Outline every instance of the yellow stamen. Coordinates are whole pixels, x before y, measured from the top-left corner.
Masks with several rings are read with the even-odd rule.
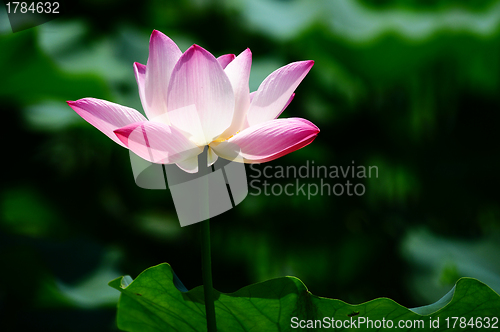
[[[218,138],[212,142],[220,143],[226,141],[230,139],[234,136],[238,134],[241,131],[237,131],[236,133],[226,138]]]

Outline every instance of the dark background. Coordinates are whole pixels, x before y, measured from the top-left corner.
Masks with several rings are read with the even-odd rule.
[[[67,14],[40,26],[12,34],[4,9],[0,13],[0,95],[3,152],[0,197],[0,327],[4,331],[117,331],[114,321],[118,292],[107,286],[108,281],[126,273],[134,277],[148,267],[167,261],[188,289],[201,285],[199,226],[179,227],[170,192],[139,189],[134,183],[127,152],[76,115],[64,102],[85,97],[103,98],[142,111],[132,67],[133,62],[147,63],[148,41],[153,28],[171,37],[183,51],[196,42],[217,56],[250,48],[253,53],[251,92],[272,71],[292,61],[313,59],[316,63],[296,92],[296,97],[281,117],[297,116],[309,119],[322,129],[317,139],[307,147],[268,164],[274,166],[315,164],[330,166],[378,166],[378,178],[348,180],[365,185],[364,196],[264,196],[251,187],[249,196],[238,207],[212,220],[214,288],[229,293],[249,284],[287,275],[299,277],[314,294],[355,304],[386,296],[409,308],[436,302],[462,276],[475,277],[500,291],[499,197],[500,51],[500,2],[492,1],[321,0],[155,1],[82,1]],[[272,178],[267,183],[283,185],[296,180]],[[346,179],[323,179],[330,184],[345,183]],[[303,183],[320,183],[320,179],[298,179]],[[247,166],[247,175],[257,174]]]

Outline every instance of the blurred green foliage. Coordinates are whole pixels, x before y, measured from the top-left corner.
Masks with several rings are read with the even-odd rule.
[[[147,62],[149,35],[154,28],[167,34],[184,50],[195,42],[215,54],[238,53],[249,46],[254,56],[250,86],[253,92],[270,72],[292,61],[313,59],[316,63],[282,117],[300,116],[313,121],[322,131],[312,145],[268,164],[301,166],[313,159],[317,165],[377,165],[380,174],[376,178],[354,179],[367,187],[364,196],[256,196],[254,189],[240,206],[212,220],[214,287],[221,292],[232,292],[248,284],[286,275],[298,276],[314,294],[359,303],[378,297],[389,297],[408,307],[436,302],[460,276],[478,277],[499,292],[500,270],[493,258],[499,249],[500,212],[498,191],[500,162],[498,150],[500,114],[500,1],[315,0],[247,0],[119,1],[81,1],[72,12],[50,23],[14,34],[10,33],[5,14],[0,11],[0,99],[4,120],[4,174],[0,191],[0,312],[7,318],[0,320],[1,330],[74,331],[116,331],[114,320],[118,292],[100,297],[81,295],[108,292],[107,281],[122,274],[138,275],[143,269],[167,261],[189,289],[201,284],[198,227],[179,228],[170,192],[143,190],[134,185],[127,152],[77,116],[64,102],[85,97],[101,98],[142,110],[132,69],[133,61]],[[268,179],[268,183],[286,183],[296,179]],[[301,179],[306,183],[320,183],[318,179]],[[93,289],[101,280],[102,288]]]

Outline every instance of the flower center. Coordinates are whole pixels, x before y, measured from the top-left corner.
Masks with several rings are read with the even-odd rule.
[[[239,133],[241,131],[237,131],[236,133],[226,138],[220,138],[220,137],[213,141],[211,142],[214,143],[221,143],[230,139]]]

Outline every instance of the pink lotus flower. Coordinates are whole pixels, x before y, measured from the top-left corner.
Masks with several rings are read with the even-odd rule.
[[[208,144],[208,165],[212,164],[220,157],[247,163],[260,163],[273,160],[307,145],[313,141],[319,132],[318,128],[308,120],[299,118],[277,119],[294,97],[294,91],[313,65],[314,61],[301,61],[292,63],[280,68],[269,75],[254,93],[249,93],[249,80],[252,57],[249,48],[237,56],[229,54],[217,58],[197,44],[192,46],[183,54],[174,42],[161,32],[154,30],[151,36],[147,66],[137,63],[133,63],[141,101],[148,120],[136,110],[107,101],[91,98],[85,98],[75,101],[68,101],[69,106],[84,119],[117,143],[150,162],[166,164],[175,163],[182,169],[190,173],[197,172],[197,157]]]

